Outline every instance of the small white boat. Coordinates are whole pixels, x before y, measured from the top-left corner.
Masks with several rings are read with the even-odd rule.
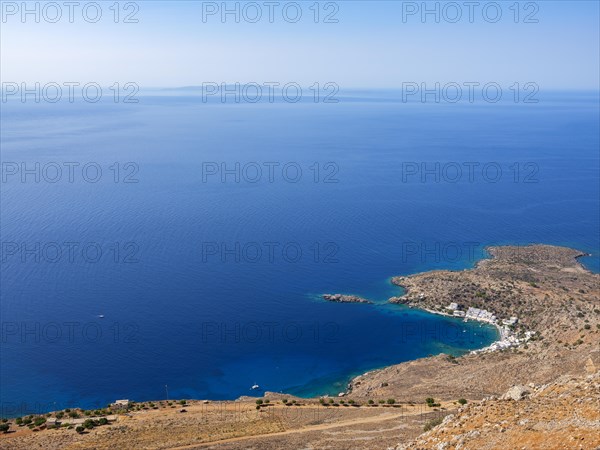
[[[96,317],[101,318],[103,318],[106,317],[102,314],[100,314]]]
[[[258,384],[254,384],[251,388],[252,390],[256,390],[260,388],[260,386]]]

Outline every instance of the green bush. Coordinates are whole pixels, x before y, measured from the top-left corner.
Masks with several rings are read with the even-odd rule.
[[[0,423],[0,432],[5,433],[7,433],[10,427],[10,424],[6,423],[2,423],[1,425]]]
[[[458,400],[458,403],[462,405],[465,405],[467,402],[467,400],[463,398],[462,398]]]
[[[75,430],[76,430],[77,433],[81,434],[86,429],[82,426],[77,426]]]
[[[40,426],[46,422],[46,419],[43,417],[37,417],[34,421],[34,425],[36,426]]]
[[[108,423],[108,419],[104,417],[103,417],[101,418],[100,418],[98,422],[100,426],[101,425],[107,425]]]
[[[387,399],[387,404],[391,405],[395,404],[395,399],[391,398],[389,399]]]
[[[368,404],[370,404],[370,405],[374,404],[374,402],[371,398],[369,401],[368,399]]]
[[[442,423],[442,418],[437,418],[426,423],[423,428],[425,432],[430,430],[436,426]]]
[[[254,402],[258,405],[262,405],[263,404],[263,400],[259,399]]]

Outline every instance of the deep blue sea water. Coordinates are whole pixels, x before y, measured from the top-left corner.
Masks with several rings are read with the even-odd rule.
[[[387,92],[357,92],[335,104],[296,103],[204,104],[192,93],[177,91],[141,96],[139,104],[2,103],[1,266],[0,284],[2,335],[0,374],[3,415],[15,415],[70,406],[98,407],[120,398],[150,400],[168,397],[227,399],[262,392],[248,389],[257,382],[264,390],[310,395],[342,392],[350,377],[378,367],[442,352],[457,354],[489,344],[497,336],[494,329],[384,303],[401,291],[390,284],[390,276],[435,269],[461,270],[472,266],[488,245],[542,243],[571,246],[593,254],[581,261],[594,271],[599,271],[599,129],[598,94],[542,92],[539,104],[406,104]],[[320,293],[353,293],[375,300],[375,305],[326,303]],[[475,166],[472,182],[465,171],[454,183],[457,165],[463,168]],[[78,164],[69,183],[66,163]],[[54,184],[56,163],[64,170]],[[221,179],[222,162],[231,172]],[[22,179],[23,162],[32,171]],[[240,164],[239,183],[235,179],[236,162]],[[255,183],[257,165],[264,170]]]

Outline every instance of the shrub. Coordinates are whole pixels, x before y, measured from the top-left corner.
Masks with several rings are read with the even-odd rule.
[[[282,399],[282,403],[284,403],[284,404],[288,402],[288,400],[289,399],[286,398]],[[321,399],[321,403],[323,403],[323,399]]]
[[[178,402],[182,405],[186,405],[186,400],[181,400]]]
[[[101,418],[100,418],[98,422],[100,426],[101,425],[107,425],[108,423],[108,419],[104,417],[103,417]]]
[[[369,401],[368,399],[368,404],[373,405],[374,403],[374,402],[371,398]]]
[[[83,426],[77,426],[75,429],[77,433],[81,434],[85,430]]]
[[[395,404],[395,399],[391,398],[389,399],[387,399],[387,404],[391,405]]]
[[[259,399],[254,402],[258,405],[262,405],[263,404],[263,400]]]
[[[34,420],[34,424],[35,426],[39,426],[45,423],[46,421],[46,419],[42,417],[39,417]]]
[[[21,417],[17,417],[19,418],[16,418],[15,423],[20,426],[21,425],[23,424],[23,419]]]
[[[5,433],[7,433],[10,427],[10,424],[6,423],[2,423],[1,425],[0,423],[0,432]]]
[[[458,400],[458,403],[462,405],[465,405],[467,402],[467,400],[463,398],[462,398]]]
[[[442,423],[442,418],[438,418],[427,422],[424,426],[424,431],[428,431],[435,427],[436,426]]]

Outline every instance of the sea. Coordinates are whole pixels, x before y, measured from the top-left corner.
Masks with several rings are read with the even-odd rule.
[[[168,399],[234,399],[244,395],[262,396],[266,390],[308,397],[342,393],[352,377],[377,368],[440,353],[459,355],[488,345],[499,337],[494,327],[391,304],[386,300],[403,294],[390,278],[431,270],[467,270],[486,257],[489,245],[541,243],[573,247],[590,254],[580,260],[592,272],[600,269],[600,215],[599,98],[597,92],[539,92],[537,103],[469,101],[405,101],[396,90],[340,90],[334,102],[308,97],[295,102],[279,98],[254,102],[204,97],[196,88],[141,90],[133,103],[106,97],[99,101],[8,101],[1,103],[0,268],[1,351],[0,356],[0,400],[3,416],[18,416],[70,407],[101,408],[118,399],[137,401]],[[324,293],[354,294],[372,300],[372,304],[331,303],[321,299]]]

